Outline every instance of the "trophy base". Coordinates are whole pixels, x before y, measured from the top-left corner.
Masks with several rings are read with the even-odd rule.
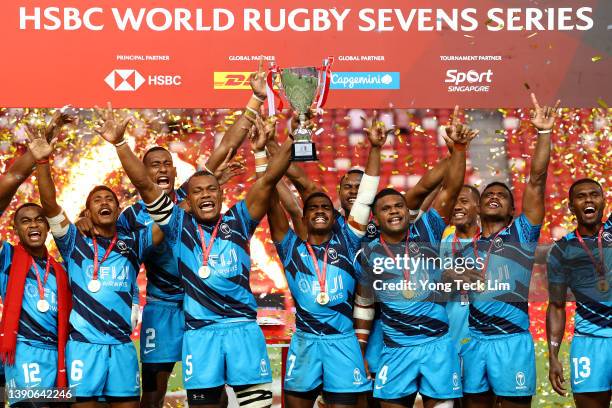
[[[317,155],[316,151],[315,144],[311,142],[295,142],[292,146],[291,161],[304,162],[313,161],[317,161]]]

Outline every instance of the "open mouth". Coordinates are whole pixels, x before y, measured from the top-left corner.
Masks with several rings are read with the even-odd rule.
[[[157,178],[157,184],[160,188],[165,189],[169,188],[170,186],[170,181],[169,177],[165,176],[161,176]]]
[[[596,213],[596,210],[594,206],[588,206],[584,208],[584,214],[587,215],[592,215]]]
[[[501,207],[500,203],[496,201],[491,201],[488,203],[488,207],[491,208],[496,209]]]
[[[462,211],[456,211],[453,215],[455,219],[459,220],[464,218],[466,217],[466,213]]]
[[[42,235],[40,232],[40,231],[33,230],[28,233],[28,236],[31,241],[39,241],[42,239]]]
[[[102,208],[99,212],[98,214],[101,216],[109,216],[113,213],[112,212],[110,209],[106,208]]]
[[[391,225],[394,226],[400,225],[402,221],[402,217],[398,217],[400,216],[396,217],[391,217],[388,222],[390,226]]]
[[[314,218],[314,223],[317,224],[326,224],[328,222],[328,218],[324,216],[318,216]]]
[[[351,204],[353,204],[355,202],[356,198],[357,197],[349,197],[347,201]]]
[[[202,201],[198,206],[200,210],[205,211],[210,211],[214,210],[215,206],[215,204],[213,201],[207,200],[206,201]]]

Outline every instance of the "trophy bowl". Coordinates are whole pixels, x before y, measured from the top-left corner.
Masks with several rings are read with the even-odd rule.
[[[293,131],[294,143],[292,149],[292,161],[317,161],[317,155],[315,145],[311,139],[312,131],[305,126],[306,120],[315,99],[322,85],[321,77],[316,67],[296,67],[294,68],[286,68],[280,70],[280,84],[286,100],[288,101],[294,111],[298,114],[299,124],[297,128]]]

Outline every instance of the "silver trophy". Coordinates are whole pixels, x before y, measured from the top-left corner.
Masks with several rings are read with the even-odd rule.
[[[298,67],[294,68],[280,69],[280,79],[281,87],[286,99],[297,114],[300,122],[298,127],[293,131],[294,141],[292,149],[292,161],[317,161],[317,155],[315,145],[311,139],[312,131],[305,126],[306,121],[312,105],[316,96],[320,90],[322,83],[317,68],[313,67]]]

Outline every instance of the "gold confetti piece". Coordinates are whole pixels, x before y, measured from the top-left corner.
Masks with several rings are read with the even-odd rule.
[[[601,60],[602,58],[602,56],[600,55],[596,55],[598,56],[594,56],[591,58],[592,62],[597,62]]]
[[[598,98],[597,100],[598,106],[599,104],[602,108],[607,109],[609,108],[607,104],[602,98]]]
[[[538,33],[539,32],[534,32],[536,33],[533,33],[527,36],[526,39],[532,38],[533,37],[537,35]]]

